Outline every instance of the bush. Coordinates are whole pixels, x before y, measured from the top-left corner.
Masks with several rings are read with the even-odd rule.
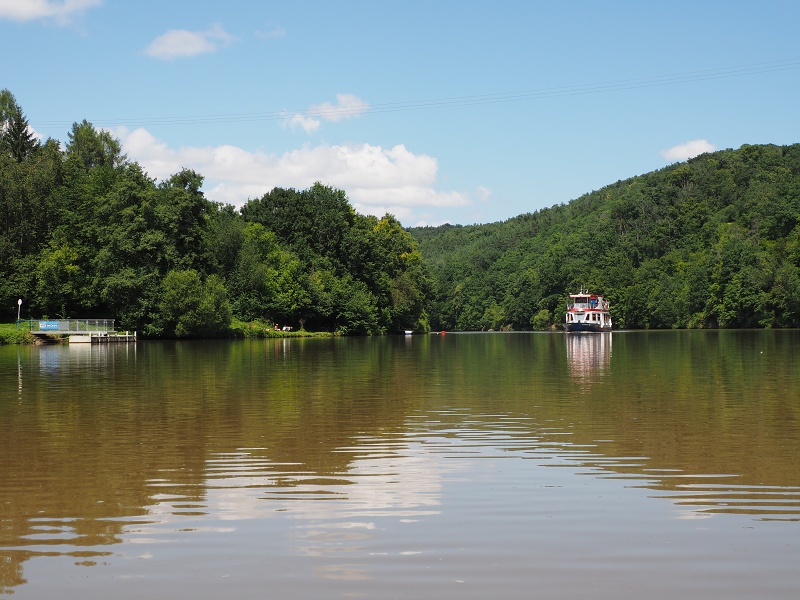
[[[170,271],[162,284],[162,299],[160,305],[159,321],[161,334],[180,338],[195,337],[223,337],[230,332],[231,312],[222,279],[212,274],[203,283],[198,272],[192,269],[180,271]]]
[[[10,344],[33,343],[34,337],[30,333],[27,322],[23,322],[18,329],[16,323],[4,324],[0,324],[0,344]]]
[[[551,328],[552,322],[552,316],[550,312],[546,309],[541,309],[532,319],[532,326],[534,330],[547,330]]]

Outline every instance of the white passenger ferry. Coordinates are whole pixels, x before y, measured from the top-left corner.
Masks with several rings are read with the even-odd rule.
[[[611,331],[612,325],[608,302],[603,296],[591,293],[581,288],[579,293],[569,295],[570,300],[567,306],[567,311],[565,317],[565,331],[570,332],[596,332]]]

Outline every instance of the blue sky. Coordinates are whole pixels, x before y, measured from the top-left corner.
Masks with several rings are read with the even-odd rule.
[[[38,135],[66,141],[72,123],[86,119],[119,137],[129,158],[140,163],[151,177],[159,181],[185,167],[205,175],[204,191],[210,199],[239,206],[277,186],[303,189],[318,181],[345,190],[355,209],[364,214],[394,213],[405,226],[494,222],[564,202],[622,179],[658,169],[702,152],[756,143],[792,144],[799,141],[800,123],[800,1],[509,1],[436,0],[395,2],[375,0],[304,1],[0,0],[0,87],[11,90]]]

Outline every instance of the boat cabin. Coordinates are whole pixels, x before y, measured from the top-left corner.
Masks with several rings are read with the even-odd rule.
[[[565,317],[565,331],[584,332],[610,331],[612,327],[608,301],[601,295],[594,294],[582,289],[578,294],[570,294]]]
[[[603,308],[603,307],[607,308],[607,303],[602,296],[586,293],[580,293],[578,294],[570,294],[571,303],[569,303],[568,308],[582,309],[585,310]]]

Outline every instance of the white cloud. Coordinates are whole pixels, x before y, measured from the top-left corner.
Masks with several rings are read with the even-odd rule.
[[[687,142],[662,151],[661,153],[664,158],[671,161],[681,161],[686,160],[707,152],[712,152],[716,150],[716,146],[703,139],[698,139]]]
[[[271,39],[282,38],[286,36],[286,31],[282,27],[278,26],[271,26],[266,30],[259,30],[255,31],[255,36],[261,39]]]
[[[300,114],[296,114],[285,118],[285,125],[294,130],[300,128],[310,135],[321,127],[321,122],[319,119],[310,117]]]
[[[312,133],[319,129],[322,121],[338,122],[344,120],[354,118],[363,114],[370,109],[369,104],[352,94],[337,94],[335,104],[329,102],[313,105],[303,114],[299,113],[292,115],[287,115],[283,124],[294,130],[301,128],[307,133]]]
[[[335,122],[356,117],[366,112],[369,108],[368,104],[353,94],[336,94],[337,103],[335,105],[330,103],[324,103],[312,106],[309,110],[309,114],[331,121]]]
[[[102,4],[102,0],[64,0],[60,1],[52,0],[0,0],[0,17],[16,21],[29,21],[39,19],[54,19],[63,24],[68,23],[71,17],[88,9]]]
[[[389,211],[403,222],[418,223],[421,215],[432,209],[469,206],[473,202],[461,192],[436,190],[438,163],[434,157],[414,154],[402,144],[389,148],[367,144],[347,145],[322,145],[305,147],[277,155],[258,151],[252,152],[231,145],[172,148],[142,128],[131,130],[120,128],[111,132],[121,140],[127,156],[140,164],[151,177],[163,180],[185,168],[193,169],[205,177],[204,191],[210,200],[241,206],[250,198],[257,198],[276,187],[306,189],[318,181],[345,191],[357,212],[379,216]]]
[[[173,60],[177,58],[193,57],[200,54],[216,52],[222,46],[226,46],[237,39],[225,31],[220,24],[216,24],[210,30],[194,32],[186,30],[170,30],[157,38],[144,50],[145,54],[153,58],[164,60]]]

